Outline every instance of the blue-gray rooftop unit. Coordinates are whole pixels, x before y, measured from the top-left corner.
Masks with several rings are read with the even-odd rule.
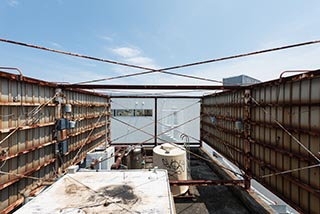
[[[223,78],[223,85],[236,85],[245,86],[254,84],[258,83],[262,82],[261,81],[254,78],[250,77],[246,75],[238,75],[240,76],[236,76],[227,78]]]

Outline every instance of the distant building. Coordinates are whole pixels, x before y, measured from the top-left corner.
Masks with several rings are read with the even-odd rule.
[[[254,78],[250,77],[246,75],[238,75],[240,76],[236,76],[227,78],[223,78],[223,85],[236,85],[245,86],[260,83],[261,81]]]

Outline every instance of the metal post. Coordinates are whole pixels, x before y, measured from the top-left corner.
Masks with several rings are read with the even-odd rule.
[[[155,113],[153,114],[155,114],[154,121],[154,143],[156,147],[157,145],[157,125],[158,115],[157,102],[157,98],[154,98]]]
[[[200,116],[200,140],[199,144],[200,142],[200,147],[203,147],[203,142],[202,144],[203,138],[202,130],[203,126],[202,119]],[[203,104],[204,100],[203,96],[200,100],[200,115],[203,115],[204,109],[202,108],[204,108]]]
[[[251,184],[250,161],[250,139],[249,141],[250,133],[250,100],[251,94],[249,89],[245,90],[244,101],[245,101],[244,112],[244,138],[245,136],[244,145],[244,150],[245,154],[244,159],[245,170],[244,181],[244,185],[245,189],[250,189]]]

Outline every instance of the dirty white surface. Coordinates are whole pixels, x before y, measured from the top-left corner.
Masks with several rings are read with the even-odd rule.
[[[42,193],[18,210],[15,214],[27,214],[25,213],[40,214],[54,213],[58,214],[75,213],[79,214],[108,213],[125,213],[160,214],[175,213],[174,205],[170,191],[167,172],[166,170],[156,169],[158,170],[137,170],[115,171],[99,171],[101,172],[90,171],[78,172],[74,174],[67,174]]]

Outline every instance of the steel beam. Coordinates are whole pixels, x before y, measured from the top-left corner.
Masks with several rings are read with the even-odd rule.
[[[239,89],[242,87],[240,86],[232,86],[212,85],[115,85],[95,84],[86,84],[88,85],[82,84],[60,84],[59,87],[64,88],[73,89],[71,88],[80,89],[121,89],[142,90],[226,90]]]
[[[228,186],[241,185],[245,182],[242,180],[171,180],[170,183],[171,186]]]
[[[156,98],[163,99],[200,99],[203,97],[201,96],[172,96],[156,95],[124,95],[110,95],[110,98],[122,98],[139,99],[152,99]]]

